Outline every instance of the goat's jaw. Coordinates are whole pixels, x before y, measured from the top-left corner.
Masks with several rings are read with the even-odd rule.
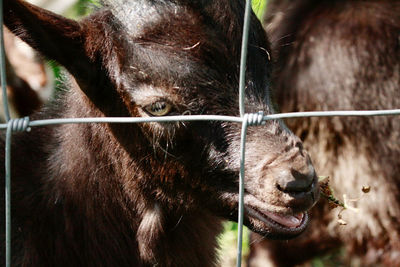
[[[306,205],[301,208],[297,207],[295,211],[291,208],[289,203],[286,205],[275,206],[268,204],[251,194],[247,193],[244,197],[244,219],[245,225],[251,229],[251,230],[271,239],[290,239],[295,237],[302,233],[306,228],[309,222],[309,217],[307,212],[315,202],[310,205]]]
[[[265,235],[269,238],[282,239],[287,239],[295,237],[303,232],[306,228],[309,222],[309,218],[307,212],[301,212],[294,215],[289,214],[285,215],[267,211],[262,212],[250,206],[245,205],[245,215],[248,222],[246,224],[249,228],[255,232]]]
[[[258,233],[269,239],[291,239],[301,234],[307,227],[309,223],[309,217],[307,212],[316,202],[318,198],[311,203],[306,204],[301,207],[291,207],[290,203],[279,205],[280,206],[271,205],[259,199],[252,194],[247,192],[244,196],[244,225],[254,232]],[[229,220],[237,221],[237,215],[239,195],[236,193],[224,193],[222,199],[230,204],[232,210],[229,216]],[[319,190],[315,193],[319,196]]]

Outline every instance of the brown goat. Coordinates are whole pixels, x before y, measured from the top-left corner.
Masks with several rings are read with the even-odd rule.
[[[13,138],[12,163],[13,265],[21,266],[216,266],[216,237],[221,229],[221,219],[237,219],[240,126],[232,122],[200,122],[123,124],[73,124],[35,128],[29,133],[15,134]],[[5,0],[5,26],[44,55],[63,64],[72,76],[69,88],[31,118],[80,117],[146,117],[185,114],[221,114],[238,116],[238,77],[244,7],[244,1],[208,1],[164,0],[110,1],[92,15],[80,22],[69,20],[19,0]],[[319,191],[315,172],[308,155],[299,139],[279,121],[268,121],[265,126],[248,130],[245,195],[245,224],[254,231],[272,238],[291,238],[302,233],[308,222],[307,210],[317,201]],[[251,22],[250,43],[248,54],[246,105],[249,112],[261,110],[271,114],[269,91],[270,66],[267,53],[270,49],[262,26],[253,14]]]
[[[283,112],[311,110],[355,110],[400,108],[400,2],[395,0],[389,1],[324,1],[300,0],[288,1],[276,0],[269,3],[265,24],[272,41],[273,52],[277,57],[277,67],[274,72],[272,83],[278,104]],[[329,211],[326,206],[320,205],[312,210],[312,226],[309,231],[300,237],[286,243],[262,241],[258,243],[259,237],[253,236],[251,266],[265,266],[272,261],[278,266],[289,266],[296,265],[331,249],[346,246],[347,252],[344,261],[348,266],[373,265],[400,266],[400,119],[396,117],[372,117],[368,118],[338,118],[291,120],[287,122],[290,128],[302,138],[320,174],[330,176],[331,184],[338,198],[346,194],[349,199],[359,199],[348,204],[357,208],[359,212],[347,210],[340,213],[345,225],[338,224],[338,209]],[[361,191],[363,186],[371,186],[370,193],[364,195]]]

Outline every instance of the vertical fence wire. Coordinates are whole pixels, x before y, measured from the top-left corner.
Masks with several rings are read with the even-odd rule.
[[[6,238],[5,243],[6,241],[6,267],[11,267],[11,145],[12,129],[11,125],[12,121],[9,121],[6,133],[6,137],[5,158],[5,170],[6,174],[5,181],[5,206],[6,228]]]
[[[5,173],[6,171],[5,180],[5,223],[6,227],[5,232],[5,249],[6,267],[11,267],[11,171],[11,142],[12,128],[10,124],[9,124],[7,128],[6,136],[5,159]],[[3,105],[4,112],[6,121],[10,122],[10,116],[7,93],[6,67],[5,60],[4,35],[4,31],[3,27],[4,23],[3,12],[3,0],[0,0],[0,75],[2,91]]]
[[[246,76],[247,54],[250,24],[251,12],[252,5],[251,4],[251,0],[246,0],[245,11],[243,25],[242,41],[241,54],[240,71],[239,88],[239,102],[240,116],[243,118],[241,134],[240,166],[239,187],[238,222],[238,228],[237,261],[237,267],[241,267],[242,257],[243,231],[244,203],[244,188],[245,170],[244,166],[245,160],[245,146],[247,130],[247,118],[245,112],[245,98]]]
[[[245,149],[247,130],[248,125],[247,120],[247,113],[243,117],[241,133],[241,137],[240,160],[240,164],[239,187],[239,196],[238,219],[238,229],[237,260],[237,267],[241,267],[242,255],[243,233],[243,229],[244,207],[244,189],[245,167]]]
[[[0,0],[0,21],[1,25],[0,30],[0,76],[2,89],[3,99],[3,107],[5,116],[7,123],[10,119],[10,115],[8,102],[7,93],[6,69],[5,64],[5,59],[4,38],[4,33],[3,24],[4,26],[3,19],[4,21],[3,14],[3,0]]]
[[[246,78],[247,56],[247,51],[249,35],[250,24],[251,10],[251,0],[246,0],[245,12],[244,16],[243,29],[242,37],[241,54],[240,68],[239,87],[239,102],[240,116],[243,117],[245,113],[245,94]]]

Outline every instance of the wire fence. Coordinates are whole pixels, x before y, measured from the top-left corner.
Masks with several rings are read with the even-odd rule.
[[[30,121],[28,117],[16,119],[11,119],[9,113],[6,85],[5,55],[4,50],[3,27],[0,27],[0,70],[3,99],[3,104],[7,123],[0,124],[0,129],[6,130],[5,163],[5,196],[6,238],[6,267],[11,267],[11,142],[13,132],[22,131],[30,131],[31,127],[65,124],[92,123],[138,123],[161,122],[205,121],[221,121],[238,123],[242,123],[241,136],[240,163],[239,188],[239,201],[237,259],[237,267],[241,266],[242,257],[244,201],[245,151],[247,128],[250,126],[259,126],[263,124],[268,120],[273,120],[289,118],[323,117],[364,116],[379,116],[400,115],[400,109],[386,110],[346,111],[301,112],[264,115],[262,111],[258,113],[246,113],[244,103],[245,79],[248,39],[250,26],[251,6],[251,0],[247,0],[245,8],[240,71],[239,91],[240,117],[213,115],[196,115],[153,117],[148,118],[130,117],[96,118],[71,118],[40,120]],[[3,24],[3,0],[0,0],[0,20],[2,26]]]

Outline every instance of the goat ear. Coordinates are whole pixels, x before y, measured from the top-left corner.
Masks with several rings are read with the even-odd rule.
[[[12,32],[35,49],[48,58],[56,61],[67,68],[73,75],[78,74],[88,68],[89,58],[85,55],[84,42],[84,33],[81,26],[78,22],[71,20],[53,13],[20,0],[4,0],[4,23]]]

